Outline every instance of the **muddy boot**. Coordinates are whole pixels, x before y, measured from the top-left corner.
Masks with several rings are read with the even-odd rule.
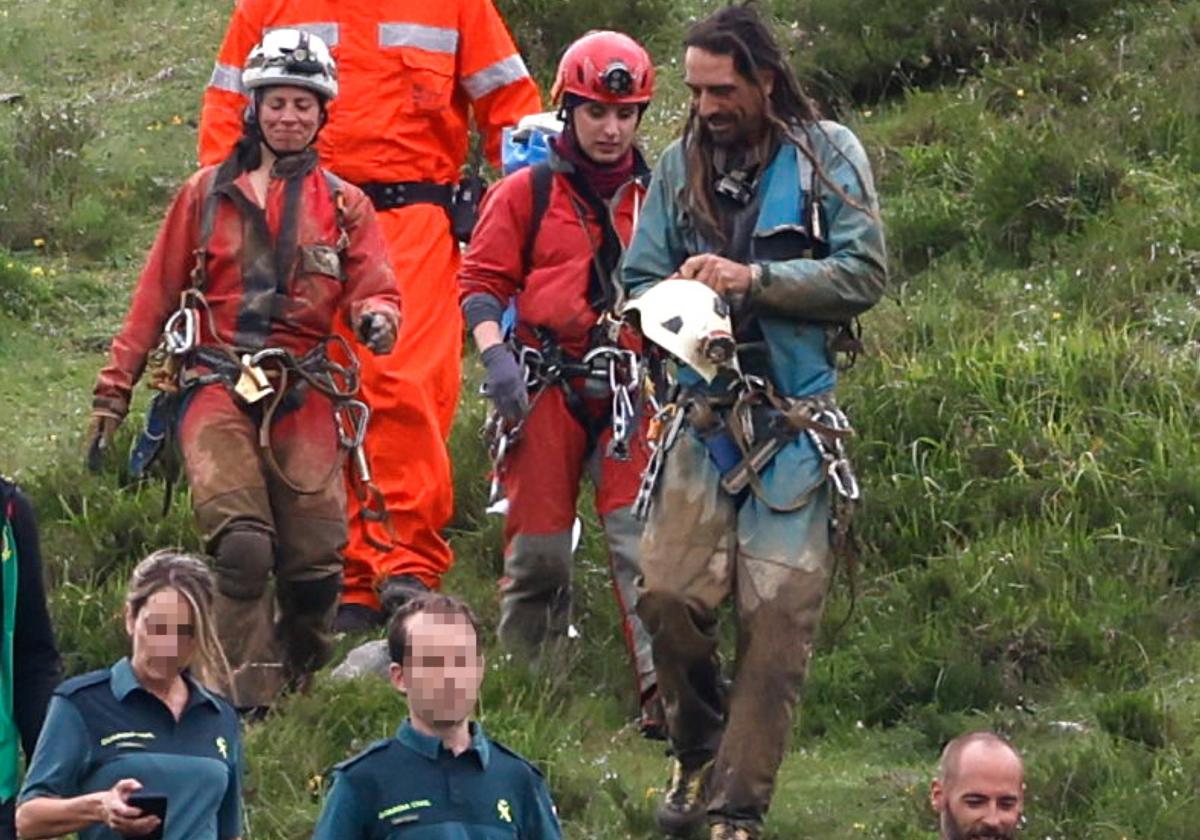
[[[673,759],[672,776],[667,790],[655,813],[655,820],[659,829],[670,836],[689,837],[706,820],[707,792],[713,764],[711,759],[699,766],[686,769],[679,760]]]
[[[276,582],[277,604],[276,636],[287,668],[289,689],[294,690],[307,686],[311,674],[326,664],[332,655],[333,633],[332,627],[341,587],[340,573],[322,578],[296,581],[280,580]]]
[[[665,708],[661,697],[656,686],[651,686],[642,696],[638,724],[639,734],[645,739],[663,741],[667,740],[667,734]]]
[[[404,574],[391,576],[385,579],[379,588],[379,596],[386,622],[393,615],[405,604],[414,598],[429,592],[429,588],[419,579],[413,575]]]
[[[383,627],[385,620],[383,612],[360,604],[341,604],[338,608],[333,628],[335,633],[346,634],[362,634],[371,633]]]

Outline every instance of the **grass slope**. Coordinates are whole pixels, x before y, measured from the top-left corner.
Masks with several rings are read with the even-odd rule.
[[[854,450],[869,497],[859,525],[865,548],[853,621],[819,648],[770,819],[773,838],[920,838],[932,830],[923,792],[941,742],[967,726],[999,726],[1026,751],[1030,770],[1029,837],[1106,839],[1196,837],[1200,818],[1194,589],[1200,579],[1200,485],[1196,478],[1197,329],[1200,258],[1199,2],[1061,2],[777,0],[772,4],[805,78],[857,129],[875,158],[894,262],[893,297],[865,318],[871,349],[841,389],[860,434]],[[100,477],[83,473],[77,448],[92,380],[166,196],[192,165],[198,101],[229,5],[190,0],[66,0],[53,4],[0,0],[0,91],[25,94],[19,105],[0,105],[0,268],[0,466],[23,479],[41,510],[54,585],[53,608],[73,672],[108,663],[123,647],[117,616],[123,573],[148,546],[196,543],[182,494],[164,519],[158,486],[130,487],[119,467]],[[492,733],[537,761],[550,780],[570,838],[652,838],[652,809],[665,765],[659,746],[639,740],[627,725],[633,702],[594,517],[586,515],[587,535],[577,570],[579,639],[540,675],[523,674],[492,646],[481,716]],[[248,800],[256,838],[304,837],[319,807],[320,778],[330,764],[394,728],[403,706],[384,685],[322,683],[249,732]],[[661,49],[663,90],[646,127],[652,149],[662,148],[685,105],[673,48],[688,6],[592,7],[590,0],[541,0],[505,6],[541,77],[574,24],[615,13]],[[467,596],[494,625],[500,533],[482,513],[481,405],[468,387],[454,437],[459,503],[452,534],[459,559],[446,587]],[[850,609],[844,587],[831,600],[828,630]]]

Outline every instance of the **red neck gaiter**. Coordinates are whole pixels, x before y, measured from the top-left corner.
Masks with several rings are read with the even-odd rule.
[[[561,158],[570,163],[597,196],[606,201],[610,200],[621,186],[633,177],[635,166],[635,157],[632,145],[620,160],[612,164],[601,165],[590,159],[579,147],[573,133],[568,129],[563,135],[551,141],[553,151]]]

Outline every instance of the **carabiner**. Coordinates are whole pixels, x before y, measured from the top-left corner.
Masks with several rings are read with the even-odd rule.
[[[172,355],[184,355],[197,345],[198,333],[198,316],[195,310],[181,304],[181,307],[171,314],[164,327],[163,340],[166,352]]]

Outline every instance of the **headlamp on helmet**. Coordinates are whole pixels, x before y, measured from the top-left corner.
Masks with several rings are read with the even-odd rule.
[[[615,60],[600,74],[601,85],[611,94],[621,97],[630,95],[633,91],[634,85],[633,76],[628,67],[623,61]]]

